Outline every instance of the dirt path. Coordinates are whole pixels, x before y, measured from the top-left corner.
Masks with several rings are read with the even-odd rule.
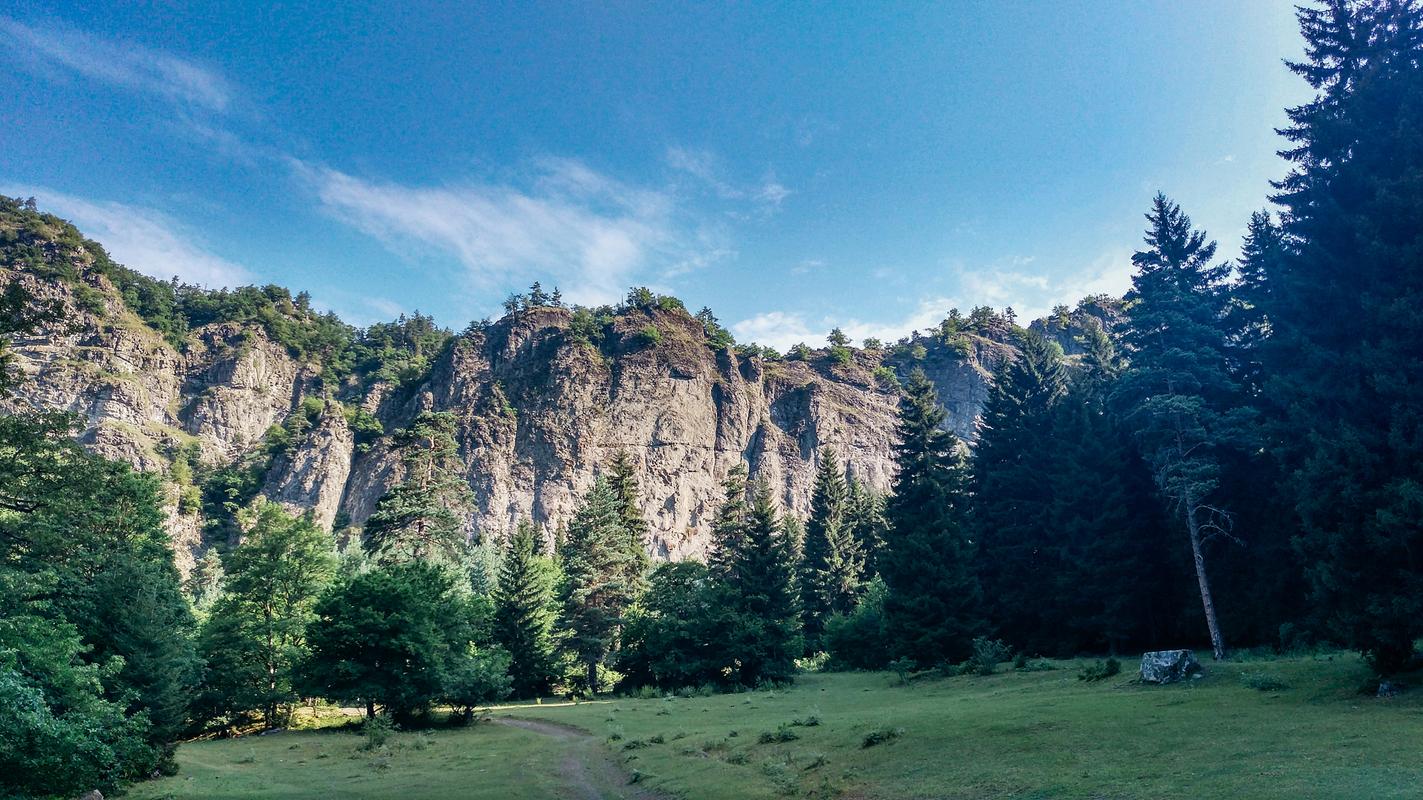
[[[494,717],[493,722],[538,733],[553,738],[566,746],[559,764],[559,772],[573,793],[567,796],[579,800],[667,800],[667,796],[652,790],[629,784],[629,775],[595,737],[583,730],[575,727],[547,721],[509,717]]]

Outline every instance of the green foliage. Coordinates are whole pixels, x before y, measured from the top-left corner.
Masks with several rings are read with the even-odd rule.
[[[873,376],[878,383],[887,389],[898,391],[901,389],[901,384],[894,369],[886,365],[880,365],[875,368],[873,372]]]
[[[294,517],[272,501],[260,501],[242,514],[243,542],[224,559],[224,589],[199,634],[199,651],[208,664],[199,701],[203,718],[233,724],[256,714],[267,728],[285,724],[297,696],[292,686],[293,670],[306,655],[305,627],[314,617],[314,603],[335,573],[335,556],[329,535],[313,523],[309,516]]]
[[[811,496],[811,511],[800,563],[799,584],[804,632],[810,649],[817,649],[828,617],[833,614],[846,614],[853,610],[863,589],[865,556],[856,537],[849,511],[849,491],[835,450],[827,445],[820,452],[820,463]]]
[[[790,544],[775,508],[769,484],[762,478],[753,485],[750,502],[729,496],[738,488],[740,478],[732,477],[727,486],[728,497],[718,515],[719,520],[740,529],[726,537],[734,543],[723,563],[713,569],[716,596],[712,642],[727,663],[723,668],[723,681],[751,687],[769,681],[788,681],[794,673],[794,660],[803,650]]]
[[[697,561],[663,563],[651,573],[647,590],[637,604],[629,611],[617,663],[626,686],[645,687],[681,688],[717,679],[721,661],[713,654],[707,653],[704,644],[709,633],[708,622],[714,597],[707,568]]]
[[[491,680],[498,661],[471,666],[467,660],[481,657],[485,643],[477,640],[477,630],[488,622],[479,620],[481,606],[473,604],[448,567],[419,561],[378,566],[332,585],[315,604],[315,618],[306,629],[309,654],[298,669],[295,683],[301,693],[345,703],[365,703],[369,717],[377,706],[404,720],[442,700],[464,703],[498,682]]]
[[[916,369],[911,375],[900,403],[895,454],[898,469],[885,515],[889,525],[885,536],[886,547],[879,557],[879,571],[886,584],[885,617],[893,648],[890,655],[910,655],[928,662],[955,661],[968,654],[969,642],[982,626],[980,590],[973,566],[973,544],[966,528],[967,472],[956,438],[942,427],[945,412],[938,405],[934,388],[922,371]]]
[[[992,675],[996,670],[998,665],[1013,657],[1013,649],[1003,641],[980,636],[974,639],[970,661],[973,671],[980,676]]]
[[[1203,546],[1208,536],[1230,537],[1233,517],[1219,505],[1223,463],[1232,451],[1246,446],[1251,432],[1251,415],[1229,366],[1226,332],[1223,328],[1228,299],[1224,282],[1231,268],[1212,263],[1216,247],[1175,204],[1159,193],[1147,218],[1146,248],[1132,256],[1138,271],[1133,277],[1133,288],[1127,295],[1129,327],[1123,341],[1131,364],[1113,389],[1114,398],[1152,471],[1157,487],[1188,533],[1208,629],[1217,658],[1224,656],[1224,644],[1210,592]]]
[[[559,554],[564,571],[562,628],[566,631],[566,647],[584,668],[589,692],[596,694],[600,687],[599,668],[615,647],[624,614],[636,598],[637,584],[631,579],[638,558],[627,547],[629,536],[624,526],[624,506],[609,479],[600,476],[569,524],[567,538]]]
[[[1026,331],[1019,341],[1019,354],[999,362],[980,421],[980,430],[973,457],[973,521],[980,560],[979,574],[989,615],[1000,634],[1029,649],[1041,649],[1059,634],[1058,621],[1051,616],[1053,602],[1042,602],[1041,591],[1063,567],[1059,537],[1052,515],[1053,499],[1049,486],[1053,474],[1041,468],[1040,458],[1050,457],[1055,429],[1053,411],[1066,389],[1066,371],[1059,354],[1041,334]]]
[[[735,340],[731,333],[722,326],[709,308],[704,307],[695,315],[696,319],[702,323],[707,339],[707,345],[716,351],[735,346]]]
[[[377,503],[365,526],[365,549],[378,563],[394,563],[433,558],[455,563],[466,545],[465,516],[472,502],[472,493],[463,475],[455,438],[456,422],[453,414],[446,412],[423,412],[393,438],[405,467],[405,481],[388,491]]]
[[[613,321],[613,315],[609,309],[590,310],[582,307],[575,309],[570,319],[569,330],[570,335],[574,340],[596,348],[600,347],[605,338],[606,332]]]
[[[557,615],[555,599],[555,568],[551,559],[540,553],[537,528],[530,521],[521,519],[507,545],[500,569],[495,593],[494,638],[510,655],[509,675],[512,679],[511,691],[518,697],[540,696],[550,692],[556,673],[556,643],[552,632]]]
[[[1306,46],[1305,58],[1289,67],[1310,84],[1312,99],[1288,111],[1290,148],[1282,153],[1293,165],[1273,199],[1282,207],[1284,253],[1265,264],[1263,307],[1271,335],[1263,356],[1268,375],[1266,394],[1283,419],[1271,437],[1287,475],[1284,485],[1302,528],[1298,542],[1312,593],[1310,601],[1326,632],[1361,650],[1384,675],[1408,668],[1423,630],[1423,590],[1418,555],[1423,552],[1423,489],[1423,438],[1418,435],[1423,408],[1418,357],[1423,351],[1423,262],[1417,257],[1423,244],[1423,138],[1422,11],[1413,2],[1329,3],[1298,11]]]
[[[1085,667],[1079,671],[1078,680],[1086,682],[1097,682],[1118,675],[1121,670],[1120,662],[1115,658],[1109,658],[1105,661],[1098,661],[1094,664]]]
[[[69,438],[74,421],[65,415],[0,416],[0,592],[5,615],[0,616],[0,684],[20,716],[0,723],[0,736],[8,737],[3,757],[40,765],[50,758],[73,759],[73,773],[112,788],[166,764],[169,746],[186,727],[188,699],[198,668],[190,635],[193,619],[182,593],[163,526],[162,497],[157,479],[85,452]],[[67,769],[33,780],[64,785]]]
[[[913,659],[906,656],[891,661],[886,665],[888,669],[896,674],[900,685],[908,685],[910,676],[917,667],[917,662]]]
[[[385,434],[382,423],[372,414],[363,407],[354,405],[347,405],[342,408],[347,424],[352,432],[354,441],[358,452],[365,452],[369,450],[370,444]]]
[[[0,736],[0,795],[7,797],[71,797],[93,788],[113,793],[125,783],[140,779],[159,764],[160,751],[150,744],[147,718],[126,712],[127,696],[110,699],[105,685],[115,686],[115,671],[122,667],[122,659],[102,664],[89,663],[78,629],[64,618],[46,596],[54,590],[54,574],[28,576],[6,570],[0,573],[0,652]]]
[[[898,739],[905,733],[903,728],[888,726],[884,726],[871,730],[863,735],[861,747],[865,749]]]
[[[646,346],[655,347],[659,345],[663,340],[663,335],[658,327],[654,324],[649,323],[641,328],[638,332],[637,338],[640,343]]]
[[[884,610],[886,588],[882,579],[876,577],[869,582],[863,595],[854,610],[848,615],[838,614],[828,618],[823,642],[835,665],[840,668],[865,669],[881,669],[888,663],[889,641],[885,625]]]

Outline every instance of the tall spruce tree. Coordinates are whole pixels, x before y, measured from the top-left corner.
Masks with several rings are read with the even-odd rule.
[[[539,696],[549,692],[555,677],[556,644],[552,633],[557,614],[554,602],[554,569],[548,558],[539,553],[539,532],[530,520],[524,519],[519,522],[507,545],[500,569],[494,597],[494,640],[509,652],[513,693],[519,697]]]
[[[769,483],[763,478],[753,483],[751,501],[732,494],[745,470],[733,470],[733,477],[728,482],[728,496],[717,519],[727,526],[734,525],[740,530],[726,540],[735,543],[725,552],[724,571],[714,574],[715,608],[709,639],[726,662],[724,681],[753,686],[765,681],[788,680],[794,673],[794,659],[802,653],[803,645],[791,547],[777,511]]]
[[[712,539],[708,555],[708,565],[714,578],[725,579],[730,575],[736,557],[742,546],[745,535],[745,522],[749,509],[746,497],[747,491],[747,469],[745,463],[738,463],[732,467],[723,483],[723,501],[719,504],[712,526]]]
[[[846,517],[855,540],[865,559],[863,580],[866,584],[878,574],[878,558],[883,549],[886,524],[884,516],[885,508],[885,496],[851,475],[846,478],[847,490]]]
[[[1048,526],[1057,570],[1050,578],[1050,602],[1037,602],[1052,609],[1047,615],[1057,631],[1044,639],[1042,646],[1061,655],[1106,650],[1114,653],[1152,646],[1163,636],[1170,610],[1179,607],[1177,583],[1167,570],[1167,539],[1161,534],[1165,524],[1148,469],[1105,401],[1122,366],[1112,340],[1096,320],[1089,318],[1079,339],[1082,359],[1053,415],[1053,438],[1039,465],[1049,484]]]
[[[1114,392],[1159,490],[1186,531],[1201,603],[1214,656],[1224,658],[1225,644],[1207,569],[1207,542],[1218,537],[1232,537],[1233,515],[1219,505],[1223,458],[1250,433],[1249,414],[1229,365],[1225,324],[1229,265],[1212,263],[1216,247],[1171,200],[1158,193],[1147,216],[1146,248],[1132,256],[1137,270],[1126,298],[1129,325],[1123,340],[1131,363]]]
[[[1052,589],[1063,567],[1061,542],[1050,515],[1053,503],[1051,474],[1042,462],[1054,452],[1054,410],[1067,385],[1060,347],[1034,331],[1025,331],[1019,338],[1019,354],[1005,359],[995,368],[993,383],[979,423],[979,431],[973,458],[973,526],[979,554],[980,576],[986,600],[986,613],[999,634],[1012,643],[1033,652],[1049,650],[1061,631]]]
[[[1415,0],[1379,0],[1375,2],[1333,2],[1300,9],[1298,17],[1306,43],[1306,59],[1288,66],[1316,91],[1313,100],[1288,110],[1291,125],[1283,131],[1293,146],[1281,153],[1294,166],[1277,186],[1288,250],[1267,275],[1269,294],[1266,309],[1272,334],[1267,355],[1268,395],[1285,414],[1287,434],[1280,438],[1290,494],[1302,524],[1301,544],[1315,605],[1330,631],[1367,654],[1382,673],[1406,667],[1423,628],[1423,420],[1423,202],[1423,5]]]
[[[621,504],[608,479],[599,477],[570,522],[561,557],[564,573],[562,626],[566,635],[565,644],[584,667],[588,691],[594,695],[600,690],[598,669],[615,649],[624,613],[636,598],[635,587],[630,580],[634,560],[627,547]]]
[[[864,556],[854,535],[848,507],[848,490],[836,452],[827,445],[820,450],[820,463],[811,496],[811,512],[805,527],[805,538],[800,557],[799,587],[805,635],[810,649],[816,649],[827,618],[834,613],[846,614],[852,611],[863,587]]]
[[[473,499],[469,486],[462,476],[455,435],[455,417],[448,412],[425,412],[418,415],[409,426],[395,435],[395,445],[400,453],[405,471],[405,481],[391,489],[379,500],[365,527],[365,547],[378,563],[386,564],[428,559],[458,560],[464,548],[466,515]]]
[[[608,477],[610,485],[618,501],[623,532],[622,545],[629,555],[627,580],[635,594],[639,594],[646,588],[646,576],[651,567],[651,561],[648,550],[649,525],[643,515],[638,501],[639,489],[635,466],[630,455],[623,449],[615,455]]]
[[[957,439],[943,427],[945,417],[931,382],[919,368],[911,373],[900,401],[895,454],[898,469],[886,510],[886,547],[880,558],[880,573],[888,588],[885,603],[886,626],[896,654],[929,664],[960,660],[968,654],[972,638],[982,630],[981,590],[973,567],[974,547],[966,526],[968,470]]]

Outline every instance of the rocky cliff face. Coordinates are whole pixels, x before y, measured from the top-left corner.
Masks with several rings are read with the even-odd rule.
[[[30,379],[13,405],[69,410],[81,417],[83,442],[102,454],[166,476],[173,482],[170,526],[183,568],[189,566],[204,546],[197,512],[178,503],[184,471],[173,467],[179,452],[196,453],[199,465],[213,468],[240,460],[262,464],[260,493],[295,510],[310,510],[323,526],[361,525],[383,493],[401,478],[399,459],[382,436],[358,446],[347,416],[358,406],[372,413],[390,433],[424,410],[452,411],[459,420],[459,445],[476,501],[470,533],[500,538],[522,517],[530,517],[550,535],[570,518],[579,499],[619,450],[626,450],[640,468],[641,496],[658,558],[683,558],[704,553],[723,477],[738,462],[770,481],[786,511],[806,515],[819,447],[834,445],[852,475],[878,490],[888,489],[893,469],[891,450],[897,392],[873,371],[883,363],[878,353],[857,350],[846,364],[823,352],[804,360],[767,360],[709,346],[703,324],[677,307],[628,310],[609,322],[596,344],[573,330],[570,310],[544,307],[521,312],[456,338],[423,377],[403,384],[349,382],[335,391],[318,380],[320,365],[301,362],[257,327],[218,322],[191,330],[180,351],[133,314],[104,276],[86,274],[82,303],[74,285],[12,269],[0,273],[0,282],[21,281],[38,294],[64,301],[69,323],[15,344],[16,355]],[[987,389],[990,368],[1012,349],[989,338],[971,337],[954,347],[934,346],[891,365],[902,372],[920,364],[934,380],[956,433],[968,440]],[[267,458],[263,434],[298,414],[311,416],[313,404],[320,409],[284,449]]]

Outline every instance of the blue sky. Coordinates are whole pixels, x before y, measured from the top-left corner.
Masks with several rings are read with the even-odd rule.
[[[0,14],[0,192],[24,195],[73,220],[131,267],[211,285],[269,281],[312,292],[317,303],[360,325],[419,308],[452,328],[497,312],[502,298],[538,279],[585,304],[615,300],[631,285],[648,285],[714,311],[744,341],[817,344],[834,324],[856,337],[893,338],[937,322],[951,306],[1011,305],[1026,317],[1094,291],[1124,291],[1150,196],[1163,189],[1233,254],[1249,212],[1265,205],[1269,179],[1282,175],[1274,129],[1309,91],[1280,64],[1301,51],[1290,3],[1271,0],[1178,2],[727,4],[550,3],[546,4],[244,3],[21,3]]]

